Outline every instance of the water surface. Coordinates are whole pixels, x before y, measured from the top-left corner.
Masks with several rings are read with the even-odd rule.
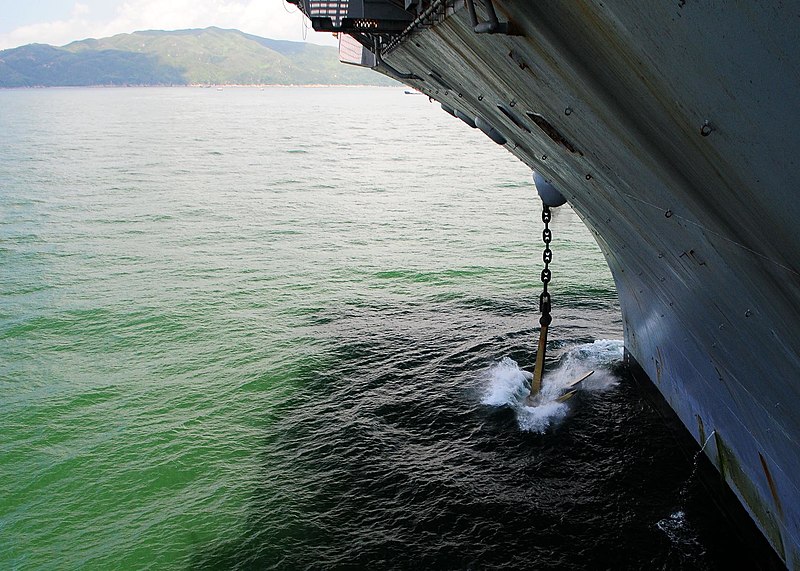
[[[404,95],[402,89],[147,89],[0,90],[0,458],[0,569],[235,568],[430,568],[721,568],[742,555],[727,544],[727,524],[690,479],[693,467],[659,417],[635,390],[622,363],[621,322],[613,281],[591,236],[566,206],[554,218],[554,305],[545,399],[537,408],[524,402],[535,343],[541,253],[539,210],[527,168],[422,97]],[[559,387],[589,368],[598,371],[567,405],[555,402]]]

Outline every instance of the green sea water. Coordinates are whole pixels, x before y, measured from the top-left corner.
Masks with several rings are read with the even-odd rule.
[[[663,560],[713,567],[713,542],[700,522],[663,526],[680,508],[680,490],[691,471],[652,412],[626,385],[621,367],[621,320],[611,276],[591,236],[568,206],[554,216],[554,315],[549,366],[554,370],[586,361],[603,370],[601,382],[572,405],[530,417],[514,403],[533,362],[540,258],[539,207],[527,167],[420,96],[405,96],[401,89],[129,89],[0,90],[0,569],[348,568],[515,568],[532,561],[540,568],[581,568],[587,563],[630,566]],[[581,555],[553,538],[567,531],[586,542]],[[535,527],[542,543],[521,541]],[[627,537],[609,550],[612,535]]]

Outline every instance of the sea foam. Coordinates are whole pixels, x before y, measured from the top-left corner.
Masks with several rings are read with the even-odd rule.
[[[558,402],[557,398],[565,393],[567,385],[590,371],[595,372],[578,386],[579,391],[602,391],[614,386],[618,381],[608,367],[622,359],[623,345],[619,340],[598,340],[591,343],[577,345],[564,352],[555,368],[545,371],[540,394],[531,403],[527,402],[532,374],[524,370],[511,358],[505,357],[488,369],[482,404],[497,407],[511,407],[515,411],[519,428],[524,431],[543,433],[552,425],[562,420],[568,412],[568,404]]]

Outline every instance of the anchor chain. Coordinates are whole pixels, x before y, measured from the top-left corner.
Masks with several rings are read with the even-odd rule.
[[[548,290],[548,285],[551,279],[551,273],[549,265],[554,257],[550,245],[553,236],[549,226],[552,217],[551,208],[544,203],[542,213],[542,219],[544,226],[542,236],[545,246],[542,256],[544,267],[541,273],[541,279],[543,286],[543,290],[539,297],[540,323],[540,331],[534,373],[531,383],[531,388],[528,401],[532,402],[541,389],[546,349],[548,328],[552,320],[551,313],[551,299]]]
[[[544,226],[542,235],[545,246],[542,256],[544,264],[544,268],[541,273],[541,279],[543,286],[543,290],[539,297],[539,310],[541,314],[540,325],[547,326],[552,322],[551,311],[551,299],[548,290],[548,285],[551,279],[551,273],[549,265],[553,258],[553,254],[550,248],[550,244],[552,240],[552,232],[549,228],[549,224],[552,218],[552,214],[548,205],[544,205],[542,212],[542,219]]]
[[[550,208],[545,204],[542,211],[542,220],[544,224],[543,235],[543,241],[545,245],[542,256],[544,267],[541,273],[541,279],[543,286],[543,290],[539,298],[539,308],[541,313],[539,338],[534,373],[531,382],[530,394],[526,400],[527,404],[532,406],[537,404],[537,396],[541,390],[547,341],[548,328],[552,321],[551,312],[551,299],[548,290],[548,286],[552,276],[549,266],[553,259],[553,253],[550,247],[553,235],[548,225],[552,219]],[[591,370],[565,386],[566,391],[554,400],[559,403],[565,402],[571,398],[578,392],[580,384],[592,375],[595,371]]]

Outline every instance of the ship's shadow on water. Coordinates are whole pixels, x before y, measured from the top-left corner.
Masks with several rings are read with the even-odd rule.
[[[585,366],[601,367],[602,383],[581,391],[544,425],[532,428],[520,420],[521,409],[514,399],[525,387],[512,390],[508,402],[490,402],[498,367],[513,367],[510,355],[524,367],[533,365],[526,345],[535,333],[528,329],[489,339],[413,315],[377,326],[368,310],[362,317],[339,320],[337,342],[324,362],[298,369],[296,383],[300,388],[265,425],[260,480],[253,482],[253,495],[245,532],[236,542],[199,547],[192,563],[193,568],[232,569],[597,569],[714,569],[746,560],[745,552],[729,545],[729,528],[691,477],[693,464],[656,411],[646,402],[630,378],[620,358],[588,361]],[[548,366],[551,373],[580,362],[581,350],[593,344],[575,341],[555,347]],[[621,354],[618,341],[611,350]]]

